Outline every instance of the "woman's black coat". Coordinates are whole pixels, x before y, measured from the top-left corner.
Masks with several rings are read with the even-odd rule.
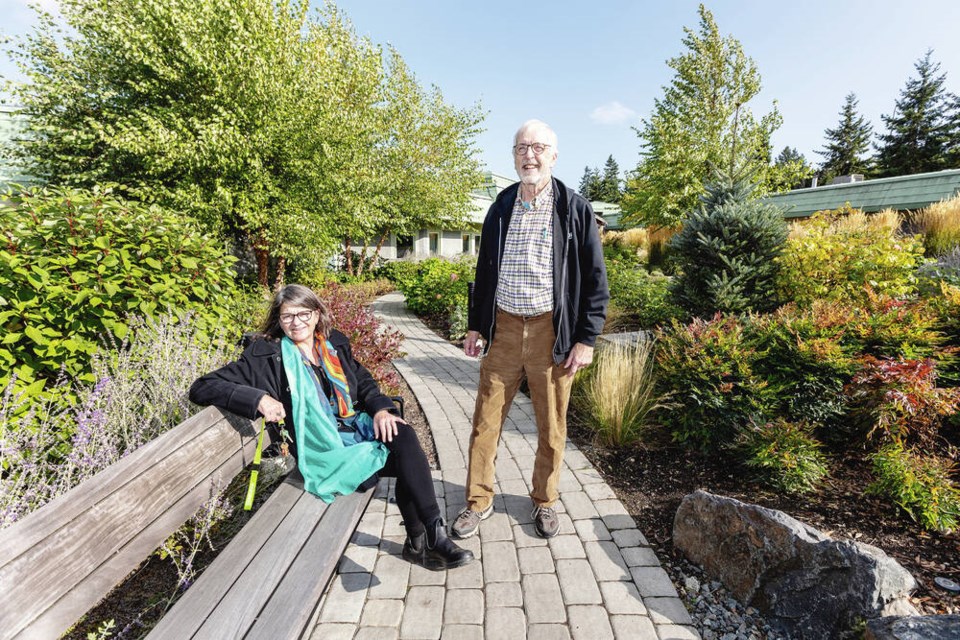
[[[285,425],[292,439],[291,454],[296,455],[296,441],[291,392],[282,361],[280,341],[260,337],[247,346],[238,360],[199,378],[192,385],[189,392],[190,400],[199,405],[213,405],[250,419],[261,417],[257,407],[262,397],[267,394],[283,403],[286,414]],[[382,393],[369,371],[354,359],[348,337],[333,329],[328,339],[336,351],[346,377],[355,410],[365,412],[372,416],[383,408],[396,412],[394,403]],[[279,442],[279,430],[272,424],[270,430],[273,442]]]

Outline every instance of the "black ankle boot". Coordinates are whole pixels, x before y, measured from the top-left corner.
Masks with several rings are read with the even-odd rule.
[[[418,534],[412,535],[408,534],[403,546],[402,557],[409,562],[424,565],[423,559],[427,541],[426,530]]]
[[[426,568],[432,570],[440,570],[453,568],[465,565],[473,561],[474,557],[473,552],[461,548],[448,538],[443,520],[439,518],[427,527],[425,545],[422,555],[422,565]]]

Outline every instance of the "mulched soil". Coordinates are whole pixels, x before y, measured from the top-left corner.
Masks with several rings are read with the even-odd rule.
[[[660,553],[675,558],[682,557],[672,546],[673,519],[683,497],[698,489],[779,510],[835,538],[851,539],[878,547],[902,564],[920,584],[912,599],[919,610],[927,614],[960,613],[960,595],[952,594],[934,584],[933,578],[940,575],[960,583],[960,536],[924,532],[887,500],[864,494],[864,489],[872,480],[867,464],[853,457],[834,459],[830,476],[815,494],[798,496],[776,492],[750,480],[751,471],[732,467],[727,461],[668,446],[651,449],[617,450],[593,445],[591,433],[574,414],[570,416],[569,435],[602,474],[635,519],[640,529]]]

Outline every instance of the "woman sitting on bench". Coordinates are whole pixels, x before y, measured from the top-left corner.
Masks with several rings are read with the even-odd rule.
[[[197,379],[190,388],[190,399],[198,405],[215,405],[252,420],[262,415],[267,423],[282,423],[294,432],[289,446],[304,480],[304,489],[326,501],[374,485],[378,475],[396,477],[396,500],[408,535],[401,552],[404,558],[435,571],[464,565],[475,559],[471,551],[460,548],[447,537],[434,490],[429,464],[413,429],[399,418],[392,400],[383,395],[369,372],[354,359],[348,337],[333,328],[327,308],[311,289],[291,283],[276,293],[262,330],[264,335],[247,346],[240,359]],[[275,442],[286,434],[280,429],[270,427]]]

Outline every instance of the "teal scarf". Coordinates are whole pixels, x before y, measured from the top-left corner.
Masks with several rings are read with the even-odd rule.
[[[298,452],[298,467],[304,479],[304,489],[327,502],[332,502],[335,496],[352,493],[361,483],[383,467],[389,452],[381,442],[367,440],[346,447],[338,430],[338,423],[327,400],[318,393],[310,371],[302,362],[301,352],[288,337],[283,337],[282,342],[282,360],[291,389],[293,416]]]

